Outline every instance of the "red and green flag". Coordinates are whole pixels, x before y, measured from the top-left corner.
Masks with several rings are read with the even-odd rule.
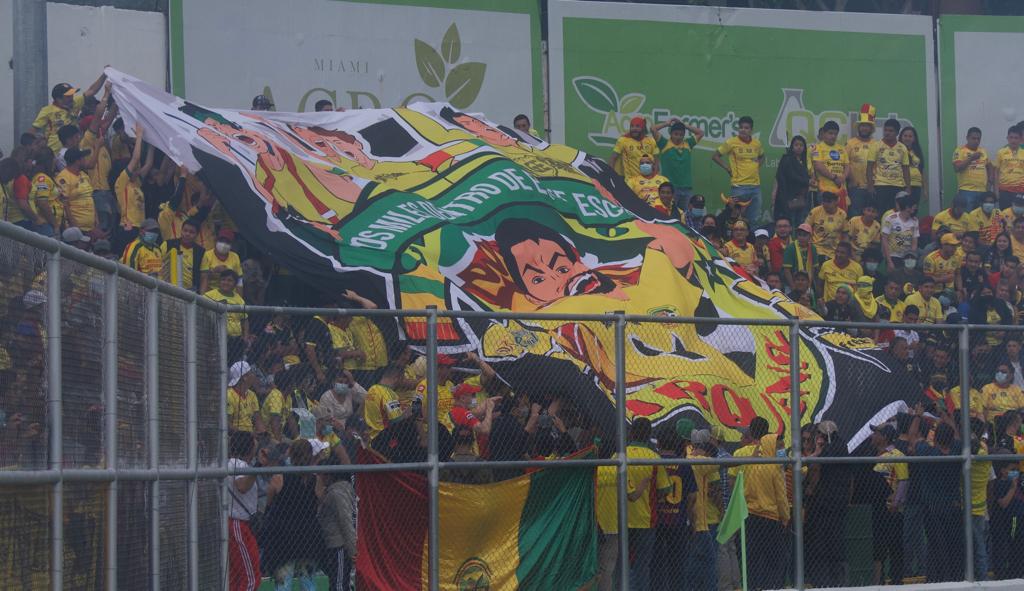
[[[594,519],[594,470],[590,468],[551,468],[497,483],[477,485],[442,482],[439,489],[440,588],[448,590],[507,589],[579,589],[595,577],[597,569],[597,532]],[[413,472],[362,473],[356,478],[359,501],[357,583],[359,589],[409,591],[428,588],[428,489],[425,474]],[[382,462],[379,456],[365,451],[363,461]]]

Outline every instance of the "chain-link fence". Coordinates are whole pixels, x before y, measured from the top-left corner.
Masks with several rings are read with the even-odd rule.
[[[349,589],[464,588],[740,589],[813,588],[1014,578],[1024,574],[1020,471],[1024,388],[1018,327],[677,318],[670,314],[555,317],[426,310],[382,311],[352,292],[323,309],[223,306],[51,241],[0,224],[2,323],[0,460],[0,589]],[[732,532],[741,498],[749,514],[739,531]]]

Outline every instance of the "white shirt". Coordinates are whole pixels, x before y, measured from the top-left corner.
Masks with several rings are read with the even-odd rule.
[[[920,236],[919,220],[914,216],[906,220],[902,219],[897,212],[893,212],[883,218],[881,228],[881,233],[889,243],[889,255],[894,256],[903,256],[911,251],[913,238]]]
[[[240,479],[248,476],[228,476],[229,498],[230,502],[229,509],[229,517],[237,520],[248,521],[251,515],[257,512],[258,506],[258,488],[255,483],[244,493],[238,490],[235,483]],[[252,467],[246,461],[236,458],[229,458],[227,464],[228,470]]]
[[[894,337],[901,337],[905,339],[908,345],[908,355],[911,360],[914,356],[914,351],[911,347],[920,341],[920,336],[916,331],[910,330],[894,330]]]
[[[1011,362],[1011,365],[1014,370],[1014,374],[1013,383],[1024,390],[1024,374],[1023,376],[1024,370],[1020,362]]]

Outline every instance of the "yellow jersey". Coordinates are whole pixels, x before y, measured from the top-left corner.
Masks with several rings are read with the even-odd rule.
[[[245,305],[244,299],[236,293],[226,296],[218,289],[210,289],[203,295],[216,302],[228,305]],[[243,321],[247,318],[247,314],[235,312],[227,314],[227,333],[229,337],[241,337],[243,334],[242,325]]]
[[[1019,387],[1012,383],[1004,387],[1002,387],[993,382],[984,386],[982,390],[986,420],[991,421],[996,417],[1009,411],[1015,411],[1024,408],[1024,391]]]
[[[830,301],[834,298],[840,285],[847,285],[854,289],[854,285],[857,281],[864,273],[860,264],[851,259],[845,267],[839,267],[836,263],[834,259],[829,259],[822,264],[818,273],[818,278],[824,282],[824,297],[825,301]]]
[[[830,214],[826,212],[823,206],[816,206],[810,212],[806,221],[812,228],[812,242],[820,255],[830,258],[834,257],[835,249],[846,224],[847,214],[843,209],[837,209],[835,213]]]
[[[931,297],[926,303],[919,292],[915,292],[907,296],[904,301],[906,306],[915,305],[919,310],[920,314],[919,321],[927,324],[942,323],[944,319],[941,305],[937,297]]]
[[[216,281],[218,273],[225,268],[235,271],[240,278],[242,275],[242,269],[240,259],[236,252],[231,251],[225,259],[221,259],[213,250],[208,250],[204,253],[201,265],[201,272],[212,272],[211,282]]]
[[[959,190],[983,192],[987,190],[989,157],[985,148],[979,147],[976,151],[981,156],[972,162],[963,170],[956,172],[958,186]],[[954,150],[953,165],[964,162],[975,152],[965,145],[961,145]]]
[[[145,243],[141,238],[137,238],[127,245],[122,255],[121,263],[140,272],[154,277],[158,277],[162,271],[165,252],[163,246],[159,244],[150,246]]]
[[[77,123],[77,118],[84,106],[85,98],[83,94],[75,93],[70,110],[55,105],[51,103],[41,108],[32,126],[40,131],[46,138],[48,147],[56,154],[61,150],[62,146],[58,137],[58,132],[61,127]]]
[[[167,243],[165,241],[165,250],[161,272],[161,279],[175,285],[180,285],[183,289],[195,290],[200,284],[194,272],[195,266],[196,247],[185,247],[180,244],[170,247],[166,247]],[[180,260],[181,274],[180,281],[178,276],[179,258]]]
[[[949,273],[957,273],[963,264],[963,257],[955,254],[948,259],[944,258],[939,250],[930,253],[924,258],[923,265],[923,272],[927,275],[934,278],[939,275],[943,275]],[[935,285],[937,290],[952,289],[955,285],[954,281],[939,282],[937,279]]]
[[[903,167],[910,165],[909,152],[904,144],[897,142],[894,146],[890,146],[880,141],[868,155],[869,162],[874,162],[874,186],[887,186],[902,187],[906,186],[903,174]]]
[[[1007,145],[997,151],[993,166],[998,170],[997,182],[999,190],[1020,193],[1024,193],[1024,151],[1020,148],[1013,150]]]
[[[64,207],[60,199],[60,195],[56,188],[55,181],[48,175],[44,173],[39,173],[33,177],[30,195],[30,200],[34,206],[37,212],[46,208],[52,211],[56,226],[54,230],[59,233],[62,229],[64,225]]]
[[[741,246],[731,239],[723,245],[723,250],[726,255],[731,258],[737,263],[744,267],[751,267],[756,265],[756,252],[752,244],[748,242]]]
[[[368,389],[363,408],[363,418],[371,441],[393,421],[402,415],[400,404],[394,390],[389,386],[382,384],[375,384]]]
[[[355,349],[363,352],[366,356],[364,360],[352,359],[345,360],[344,369],[357,370],[373,370],[381,368],[387,365],[387,346],[380,330],[370,317],[358,317],[353,318],[347,330],[351,336]]]
[[[16,190],[14,186],[18,179],[0,185],[0,219],[13,223],[23,222],[28,219],[20,207],[15,197]],[[29,209],[32,210],[32,200],[30,195],[27,194]],[[20,180],[24,181],[24,177],[20,177]]]
[[[810,154],[812,162],[824,164],[829,173],[844,178],[846,167],[849,163],[849,159],[844,147],[837,144],[829,145],[823,142],[818,142]],[[818,175],[818,185],[821,192],[839,193],[842,182],[838,185],[830,178]]]
[[[628,488],[635,490],[644,479],[649,477],[649,494],[642,494],[634,501],[628,501],[627,515],[629,529],[652,529],[655,525],[653,508],[658,492],[669,490],[672,486],[664,466],[629,466],[627,470],[629,483]],[[660,455],[655,451],[642,444],[634,442],[627,447],[626,453],[628,459],[660,459]]]
[[[276,388],[272,388],[264,400],[261,406],[260,413],[265,425],[269,427],[271,418],[276,415],[283,418],[285,408],[284,401],[284,397],[280,390]]]
[[[437,388],[438,396],[437,408],[438,420],[447,427],[449,431],[453,431],[454,427],[451,417],[451,411],[454,405],[454,398],[452,392],[455,386],[450,380],[442,384],[438,384]],[[425,418],[428,414],[427,403],[427,379],[422,379],[417,386],[415,398],[423,403],[423,414]]]
[[[649,178],[641,175],[636,176],[627,177],[627,184],[632,191],[642,200],[653,207],[661,204],[658,192],[660,186],[665,183],[669,182],[667,178],[661,175],[655,175]]]
[[[890,303],[883,294],[874,299],[878,305],[885,308],[889,311],[889,322],[899,323],[903,321],[904,311],[906,304],[901,300],[897,299],[895,303]]]
[[[96,155],[95,165],[88,172],[94,190],[107,191],[111,189],[109,182],[109,176],[112,163],[110,153],[104,141],[90,130],[86,130],[80,142],[80,148],[84,150],[89,150]]]
[[[1002,213],[998,208],[994,209],[991,215],[986,215],[982,207],[980,206],[969,213],[968,226],[968,231],[974,231],[979,232],[979,241],[986,246],[991,246],[996,236],[1003,231],[1002,220]]]
[[[134,180],[127,170],[123,170],[115,181],[115,191],[118,204],[121,214],[121,224],[136,228],[140,227],[145,218],[145,203],[141,180]],[[162,235],[166,241],[178,238],[171,233],[164,235],[162,225],[161,227]]]
[[[908,149],[908,154],[910,161],[909,168],[910,175],[911,187],[923,187],[923,176],[921,167],[922,163],[921,159],[913,151]]]
[[[639,166],[640,159],[646,154],[653,159],[660,153],[655,139],[649,135],[644,136],[641,140],[637,140],[627,135],[618,138],[613,148],[613,152],[618,155],[621,163],[619,172],[626,178],[640,175]]]
[[[762,144],[756,137],[745,142],[736,135],[727,140],[717,149],[722,156],[728,156],[731,173],[731,186],[757,186],[761,185],[759,173],[761,159],[764,155]]]
[[[228,424],[229,430],[233,431],[254,432],[253,416],[261,411],[257,395],[252,390],[248,390],[244,393],[240,393],[230,386],[227,392],[227,406]]]
[[[932,228],[933,235],[937,233],[940,228],[944,226],[961,238],[963,233],[971,229],[971,215],[965,212],[959,218],[953,217],[951,208],[941,211],[933,217]]]
[[[867,188],[867,174],[868,158],[870,151],[880,143],[877,139],[871,139],[864,141],[856,137],[851,137],[847,142],[845,148],[850,165],[851,173],[850,184],[856,188]]]
[[[66,215],[71,218],[71,223],[86,233],[91,232],[95,226],[96,218],[93,197],[93,189],[88,174],[83,171],[76,174],[65,168],[57,176],[56,180],[58,189],[65,199],[67,208]]]
[[[853,251],[853,259],[859,261],[864,251],[873,246],[879,246],[881,237],[881,223],[877,220],[873,220],[870,225],[865,223],[862,216],[856,216],[847,220],[844,230],[851,244]]]

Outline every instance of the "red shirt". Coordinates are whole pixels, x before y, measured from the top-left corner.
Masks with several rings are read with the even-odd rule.
[[[786,239],[785,241],[781,238],[777,236],[773,236],[769,241],[767,245],[770,259],[770,271],[777,273],[781,273],[783,269],[783,256],[786,246],[792,241],[792,237]]]

